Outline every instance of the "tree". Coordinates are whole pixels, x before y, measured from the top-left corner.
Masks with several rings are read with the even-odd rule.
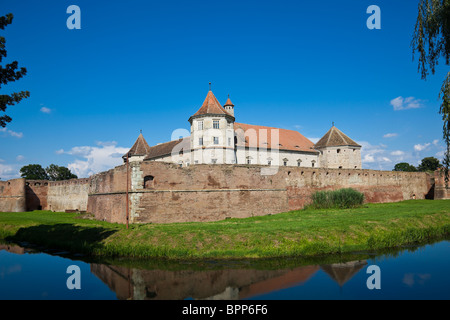
[[[393,171],[411,172],[416,172],[417,170],[418,169],[414,166],[410,164],[405,162],[400,162],[402,163],[397,163],[394,167]]]
[[[79,178],[77,176],[70,171],[67,167],[60,166],[54,165],[56,164],[51,164],[50,166],[46,168],[46,172],[49,178],[49,180],[53,181],[57,181],[73,179]]]
[[[21,177],[26,179],[33,180],[49,180],[49,178],[46,172],[42,166],[38,164],[31,164],[26,166],[25,166],[20,169]]]
[[[419,53],[419,60],[418,69],[421,74],[422,79],[426,79],[429,73],[429,68],[433,75],[436,67],[442,57],[446,65],[450,65],[450,1],[446,0],[420,0],[418,8],[418,15],[412,42],[413,54],[413,58],[416,51]],[[450,72],[448,72],[440,91],[439,96],[442,101],[439,112],[442,116],[443,123],[443,138],[447,147],[443,160],[445,175],[446,186],[448,187],[449,177],[450,153]]]
[[[26,68],[22,67],[19,69],[17,60],[5,65],[5,67],[0,65],[0,89],[1,85],[5,85],[9,82],[14,82],[25,76],[27,72]],[[21,100],[30,96],[30,93],[27,91],[18,92],[9,94],[0,94],[0,111],[5,112],[8,106],[14,105],[20,102]],[[6,26],[12,23],[13,18],[13,14],[10,13],[5,16],[0,17],[0,29],[4,30]],[[7,52],[5,48],[5,38],[0,36],[0,63],[7,56]],[[6,127],[7,123],[11,122],[12,118],[5,114],[0,117],[0,127]]]
[[[418,167],[418,170],[421,171],[434,171],[442,167],[442,166],[437,158],[433,157],[427,157],[423,159],[422,159],[421,163]]]

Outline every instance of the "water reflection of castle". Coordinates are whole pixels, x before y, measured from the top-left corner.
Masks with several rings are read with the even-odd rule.
[[[361,270],[368,263],[363,260],[319,266],[317,265],[304,266],[292,269],[268,270],[244,269],[231,269],[198,271],[190,270],[175,271],[155,270],[143,270],[109,265],[91,264],[91,272],[97,276],[115,292],[118,299],[149,300],[179,300],[188,298],[201,299],[235,300],[248,298],[270,292],[300,285],[309,280],[320,268],[337,283],[342,286]]]

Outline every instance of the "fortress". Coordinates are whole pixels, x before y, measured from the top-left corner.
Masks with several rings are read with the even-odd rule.
[[[450,194],[439,171],[434,174],[367,170],[361,168],[361,146],[356,143],[334,126],[315,144],[296,131],[245,124],[235,122],[234,107],[229,97],[223,108],[210,90],[200,109],[190,117],[191,136],[150,147],[141,133],[127,154],[123,156],[124,164],[84,179],[75,179],[64,181],[39,181],[20,179],[0,181],[0,212],[20,212],[32,210],[75,211],[92,213],[96,219],[121,223],[127,223],[127,212],[130,223],[159,223],[221,220],[229,218],[240,218],[279,213],[303,208],[308,202],[312,193],[318,190],[330,190],[350,187],[364,193],[366,202],[392,202],[410,199],[450,199]]]

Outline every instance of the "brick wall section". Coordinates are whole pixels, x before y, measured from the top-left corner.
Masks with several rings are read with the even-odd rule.
[[[22,212],[26,211],[26,202],[25,183],[25,179],[15,179],[7,181],[0,181],[0,212]]]
[[[112,222],[126,223],[126,176],[127,172],[125,164],[108,171],[91,176],[88,201],[87,206],[87,211],[91,213],[95,214],[96,219]]]
[[[267,174],[268,167],[251,165],[198,165],[181,168],[169,163],[145,161],[139,164],[130,165],[130,221],[140,223],[156,223],[221,220],[230,217],[246,217],[279,213],[303,208],[308,202],[311,194],[317,190],[330,190],[348,187],[354,188],[364,193],[368,202],[391,202],[409,199],[424,199],[431,187],[430,176],[425,173],[411,173],[384,171],[286,167],[275,168],[274,174]],[[88,208],[99,219],[115,222],[125,223],[126,211],[126,165],[92,176]]]
[[[88,196],[89,190],[89,179],[72,179],[70,180],[49,182],[48,195],[47,197],[48,209],[57,212],[63,212],[67,210],[83,211],[87,211]]]
[[[445,186],[445,182],[444,171],[442,170],[436,170],[434,174],[435,187],[434,192],[434,199],[450,199],[450,190]]]
[[[48,210],[47,198],[49,181],[43,180],[26,180],[25,186],[26,198],[26,211],[41,210]]]

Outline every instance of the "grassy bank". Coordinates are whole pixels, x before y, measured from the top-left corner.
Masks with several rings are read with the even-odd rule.
[[[75,213],[56,213],[41,211],[22,213],[0,213],[0,240],[16,242],[24,241],[39,245],[97,256],[158,257],[176,259],[219,258],[253,258],[289,256],[313,256],[313,255],[392,247],[444,236],[450,234],[450,202],[445,200],[412,200],[397,203],[379,204],[369,204],[361,208],[317,210],[310,209],[267,216],[242,219],[231,219],[215,222],[131,225],[128,230],[122,225],[80,218]]]

